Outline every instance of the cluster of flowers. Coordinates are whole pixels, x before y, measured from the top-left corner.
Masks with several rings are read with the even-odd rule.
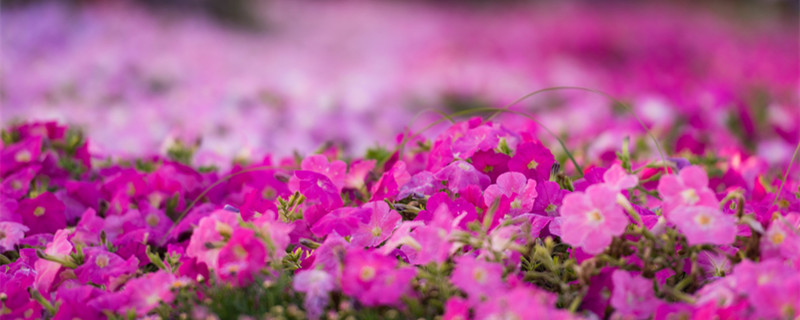
[[[740,318],[795,319],[800,315],[800,185],[797,174],[782,180],[778,170],[738,165],[749,156],[729,160],[701,156],[648,160],[630,152],[626,143],[612,162],[581,166],[572,177],[562,169],[554,154],[536,138],[535,125],[518,131],[478,118],[456,123],[431,140],[404,133],[397,149],[371,152],[366,158],[342,160],[336,147],[309,156],[252,162],[240,160],[225,174],[213,168],[193,168],[183,146],[174,146],[168,155],[117,161],[91,155],[81,132],[50,122],[26,123],[3,130],[0,218],[0,318],[4,319],[261,318],[279,319],[418,318],[458,319],[685,318]]]
[[[749,145],[766,160],[786,159],[794,146],[778,137],[796,137],[800,132],[790,119],[800,117],[796,92],[799,74],[797,21],[760,11],[748,19],[709,12],[706,7],[651,3],[644,5],[513,4],[506,7],[453,7],[393,1],[361,2],[277,1],[253,10],[264,15],[267,27],[263,32],[235,32],[200,17],[155,13],[124,1],[92,1],[75,8],[53,0],[3,10],[2,73],[15,81],[4,81],[2,122],[7,126],[12,117],[54,119],[83,126],[94,143],[94,153],[141,155],[161,148],[164,137],[171,134],[190,142],[204,138],[195,160],[212,163],[219,153],[223,162],[246,151],[259,158],[266,152],[283,156],[295,151],[311,152],[329,139],[342,144],[348,154],[361,154],[377,141],[389,144],[420,109],[450,107],[449,111],[482,104],[501,106],[535,89],[566,85],[593,88],[626,99],[652,129],[698,154],[708,145]],[[600,97],[583,92],[563,91],[544,94],[518,106],[536,111],[554,132],[570,135],[572,147],[587,142],[594,158],[617,151],[624,136],[641,133],[635,119],[621,116]]]

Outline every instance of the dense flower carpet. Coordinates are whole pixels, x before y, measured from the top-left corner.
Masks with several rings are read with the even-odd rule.
[[[525,32],[528,19],[508,11],[502,19],[476,16],[488,30],[470,29],[467,20],[438,11],[423,11],[447,25],[421,23],[398,33],[426,29],[415,41],[431,43],[457,35],[425,56],[396,54],[397,65],[334,54],[329,59],[348,63],[309,66],[280,43],[270,57],[298,60],[297,78],[321,71],[320,83],[297,89],[290,78],[245,79],[228,84],[258,60],[221,59],[218,65],[174,64],[197,67],[165,75],[150,73],[145,56],[131,54],[134,46],[173,46],[180,56],[191,56],[192,41],[235,41],[196,21],[165,26],[135,13],[117,21],[119,7],[99,5],[91,16],[48,5],[3,13],[11,32],[39,14],[51,17],[33,33],[52,37],[56,51],[13,32],[4,35],[6,74],[20,76],[4,84],[3,111],[17,118],[4,118],[0,160],[0,319],[745,319],[800,319],[800,112],[796,32],[779,23],[752,22],[754,37],[742,36],[730,24],[686,14],[687,30],[669,28],[651,15],[657,13],[678,17],[681,12],[641,10],[638,18],[607,13],[604,19],[642,26],[637,30],[606,23],[600,30],[579,24],[563,24],[573,32],[544,31],[529,43],[513,32],[475,52],[459,54],[469,38],[489,41],[501,22]],[[488,71],[533,79],[542,89],[523,97],[530,83],[472,83]],[[436,68],[443,58],[482,61],[474,77]],[[340,91],[332,87],[351,66],[364,72],[361,89]],[[209,28],[210,35],[166,43],[158,28],[181,34],[192,28]],[[142,36],[123,47],[105,23],[124,28],[141,27]],[[121,112],[144,120],[120,127],[108,122]],[[80,65],[53,75],[56,54]],[[177,120],[188,125],[164,141],[153,141]],[[553,87],[548,73],[572,76],[569,87]],[[85,56],[86,47],[113,52],[105,62]],[[424,113],[399,106],[410,102],[441,105]],[[561,8],[589,23],[595,17],[582,9]],[[622,41],[650,35],[649,48]],[[353,17],[372,7],[342,5]],[[397,19],[422,12],[412,7],[396,12]],[[207,125],[216,121],[230,127],[225,135]],[[43,110],[51,110],[59,121],[37,119]],[[336,111],[313,114],[320,104],[337,106]],[[368,81],[389,68],[394,78]],[[375,35],[361,34],[351,41],[373,42]],[[204,45],[212,57],[226,46]],[[325,39],[310,39],[310,46],[327,47]],[[428,74],[427,81],[415,82],[413,72]],[[543,26],[558,21],[540,12]],[[239,135],[262,138],[237,142]],[[225,84],[204,92],[210,82]],[[209,148],[203,134],[215,135]],[[545,66],[531,64],[531,53]],[[81,28],[62,28],[70,20]],[[601,55],[602,64],[589,64]]]

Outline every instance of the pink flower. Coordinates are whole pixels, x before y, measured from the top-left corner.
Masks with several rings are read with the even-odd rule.
[[[658,306],[659,302],[654,293],[652,281],[637,275],[633,275],[627,271],[621,270],[616,270],[612,275],[612,279],[614,287],[610,302],[615,309],[615,314],[622,316],[630,316],[642,319],[649,317]]]
[[[603,175],[603,180],[607,186],[611,187],[618,190],[622,190],[631,188],[635,187],[638,183],[638,179],[636,175],[630,175],[618,164],[613,164]]]
[[[37,259],[34,265],[36,271],[35,288],[41,292],[49,292],[50,287],[52,286],[56,278],[56,276],[62,266],[60,263],[41,259]],[[44,251],[45,254],[62,259],[68,259],[68,255],[72,253],[73,245],[69,242],[68,237],[70,235],[70,231],[66,229],[61,229],[56,232],[52,242],[49,243]]]
[[[346,163],[340,160],[331,161],[329,162],[327,156],[316,154],[307,157],[302,161],[301,166],[302,170],[313,171],[324,175],[330,179],[339,191],[345,186],[345,178],[347,167]]]
[[[471,301],[479,301],[483,299],[489,298],[502,291],[505,287],[502,277],[503,269],[502,265],[477,259],[471,256],[461,256],[455,259],[455,268],[451,276],[451,280],[454,285],[466,293]]]
[[[351,244],[360,247],[373,247],[378,245],[387,239],[397,227],[402,219],[401,215],[390,208],[386,202],[382,201],[377,201],[364,204],[361,208],[370,210],[370,216],[368,222],[364,223],[360,223],[358,229],[353,232]]]
[[[371,190],[372,194],[371,201],[381,201],[384,199],[394,200],[398,193],[400,187],[404,185],[410,181],[411,177],[407,169],[406,163],[402,161],[397,161],[392,167],[392,168],[385,172],[376,183],[372,186]]]
[[[719,207],[719,202],[713,192],[707,187],[708,183],[708,179],[705,171],[700,166],[689,166],[680,171],[679,175],[663,175],[659,181],[658,190],[663,199],[663,211],[667,217],[676,208],[682,206],[703,206],[717,208]]]
[[[376,163],[376,160],[363,160],[359,159],[352,162],[347,173],[345,177],[345,187],[356,189],[359,189],[365,186],[365,180],[369,173],[374,167]]]
[[[729,245],[733,243],[735,239],[737,229],[736,220],[732,215],[726,214],[715,208],[711,207],[692,206],[690,207],[680,207],[675,209],[672,213],[667,216],[667,221],[676,225],[679,231],[685,235],[689,245],[709,244],[722,245]]]
[[[305,293],[304,305],[307,315],[311,319],[319,319],[329,302],[329,292],[335,288],[334,278],[326,272],[321,270],[303,270],[294,275],[293,286],[294,290]]]
[[[582,248],[586,253],[599,254],[609,246],[613,237],[621,235],[625,231],[630,219],[616,203],[616,199],[619,191],[605,185],[600,184],[590,186],[585,193],[577,192],[569,194],[564,197],[564,203],[560,212],[563,219],[560,227],[562,240],[571,245]]]
[[[252,282],[258,275],[261,269],[266,266],[267,256],[267,250],[263,242],[255,236],[255,231],[244,228],[238,228],[234,230],[232,235],[227,243],[219,252],[217,264],[218,264],[217,273],[221,280],[230,282],[237,286],[246,286]]]
[[[508,197],[510,202],[510,210],[511,217],[530,212],[533,207],[535,200],[538,195],[536,188],[537,182],[532,179],[527,179],[523,174],[516,172],[507,172],[500,175],[497,179],[497,184],[490,185],[484,192],[484,200],[487,207],[491,207],[493,203],[503,195]]]
[[[800,220],[800,214],[793,213],[783,217],[779,217],[772,221],[770,225],[760,242],[762,258],[782,257],[786,259],[791,259],[800,257],[800,235],[798,235]]]
[[[445,312],[442,319],[445,320],[465,320],[469,319],[469,303],[465,299],[458,297],[452,297],[447,300],[444,308]]]
[[[344,260],[344,266],[341,280],[342,291],[346,294],[354,297],[366,306],[387,305],[396,305],[401,297],[408,294],[411,288],[411,280],[416,276],[416,269],[412,267],[406,267],[396,268],[397,261],[393,258],[382,255],[376,252],[355,248],[348,251]]]
[[[6,252],[4,251],[14,250],[15,247],[24,236],[25,232],[26,232],[30,229],[24,225],[14,222],[0,222],[0,252]]]
[[[46,192],[33,199],[25,199],[19,203],[18,211],[22,217],[24,223],[30,230],[29,234],[50,233],[54,233],[58,230],[66,227],[65,205],[51,193]]]
[[[549,180],[551,168],[555,161],[555,159],[551,152],[544,145],[538,142],[526,142],[519,145],[513,157],[509,160],[508,165],[509,170],[522,173],[527,177],[541,183]]]
[[[554,306],[555,301],[551,295],[533,288],[519,286],[507,291],[502,291],[498,292],[491,298],[479,304],[476,308],[476,319],[575,319],[576,317],[567,311],[563,310],[558,310]]]
[[[188,257],[195,257],[198,261],[206,264],[211,269],[217,269],[217,258],[220,250],[218,247],[219,243],[232,236],[233,230],[237,225],[238,214],[225,210],[218,210],[213,212],[210,216],[202,218],[191,236],[186,252]],[[207,247],[208,243],[212,247]]]

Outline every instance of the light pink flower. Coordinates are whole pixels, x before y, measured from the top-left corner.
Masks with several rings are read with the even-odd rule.
[[[502,278],[503,270],[503,266],[499,264],[477,259],[471,256],[462,256],[455,259],[455,268],[451,276],[451,280],[454,285],[466,293],[471,301],[479,301],[485,298],[489,298],[505,289],[505,285]]]
[[[587,253],[594,254],[599,254],[609,246],[613,237],[621,235],[625,230],[629,222],[629,218],[617,204],[616,199],[619,191],[603,184],[589,186],[585,193],[575,192],[565,196],[560,214],[563,218],[560,228],[561,237],[567,243],[573,246],[580,247]]]
[[[658,190],[663,199],[663,211],[667,217],[676,208],[682,206],[704,206],[718,208],[719,202],[714,193],[708,187],[708,179],[705,170],[698,166],[690,166],[681,170],[679,175],[663,175],[659,181]]]
[[[737,229],[735,217],[731,215],[726,214],[715,208],[699,206],[692,206],[690,207],[680,207],[675,209],[671,214],[667,216],[667,221],[676,225],[679,231],[685,235],[689,245],[709,244],[722,245],[729,245],[733,243],[735,239]]]
[[[611,187],[618,190],[622,190],[631,188],[635,187],[638,183],[638,177],[635,175],[630,175],[622,168],[620,164],[615,164],[608,168],[603,175],[603,180],[607,186]]]
[[[507,172],[500,175],[497,179],[497,183],[489,186],[484,192],[484,201],[487,207],[491,207],[494,202],[502,196],[507,196],[511,202],[509,213],[513,216],[517,216],[531,211],[533,207],[535,200],[538,195],[536,189],[537,184],[535,180],[526,178],[522,173],[516,172]]]
[[[659,301],[655,296],[652,281],[637,275],[633,275],[627,271],[621,270],[616,270],[612,275],[612,279],[614,287],[610,302],[615,309],[615,315],[626,316],[644,319],[651,315],[659,305]]]

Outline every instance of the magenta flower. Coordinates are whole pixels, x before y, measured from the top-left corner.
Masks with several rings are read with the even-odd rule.
[[[465,161],[458,160],[451,163],[434,174],[437,180],[446,182],[446,187],[452,192],[457,193],[471,185],[476,185],[483,189],[491,184],[491,179],[485,174],[480,172],[471,164]]]
[[[654,294],[652,281],[637,275],[633,275],[627,271],[621,270],[616,270],[612,275],[612,279],[614,287],[610,302],[615,309],[615,316],[628,317],[643,319],[651,315],[659,305],[659,301]]]
[[[800,214],[793,213],[783,217],[779,217],[771,222],[769,227],[760,242],[761,252],[762,258],[782,257],[786,259],[795,259],[800,257],[800,236],[798,233],[798,226],[800,223]]]
[[[58,230],[66,227],[65,205],[51,193],[45,192],[33,199],[24,199],[19,204],[18,212],[22,217],[23,222],[30,230],[29,234],[50,233],[54,233]]]
[[[341,281],[342,291],[346,294],[354,297],[366,306],[387,305],[396,305],[401,297],[408,294],[411,288],[411,281],[416,275],[416,269],[412,267],[404,267],[396,268],[397,262],[394,258],[387,257],[376,252],[355,248],[348,251],[345,257]]]
[[[390,208],[386,202],[382,201],[368,202],[360,207],[370,210],[370,217],[367,223],[360,223],[358,229],[354,231],[352,235],[351,244],[360,247],[373,247],[378,245],[382,242],[386,240],[399,225],[402,218],[400,214]]]
[[[732,215],[726,214],[713,207],[692,206],[690,207],[679,207],[672,211],[667,217],[667,221],[676,225],[679,231],[685,235],[689,245],[711,244],[720,245],[729,245],[733,243],[735,239],[737,229],[736,220]]]
[[[18,200],[27,194],[29,190],[31,182],[38,173],[41,168],[41,165],[31,165],[17,171],[6,177],[5,177],[0,185],[0,194],[8,198]]]
[[[538,142],[526,142],[518,145],[515,153],[508,163],[509,170],[522,173],[527,177],[541,183],[549,180],[551,168],[556,160],[548,148]]]
[[[297,291],[305,293],[304,306],[307,316],[311,319],[319,319],[329,302],[329,292],[335,288],[334,278],[326,272],[321,270],[304,270],[295,274],[293,281],[293,288]]]
[[[24,238],[26,232],[30,229],[24,225],[14,222],[0,222],[0,252],[6,252],[4,251],[14,250],[15,246]]]
[[[407,169],[407,164],[403,161],[397,161],[389,170],[385,172],[377,182],[371,187],[372,196],[370,201],[381,201],[384,199],[395,200],[400,187],[404,185],[410,181],[411,177]]]
[[[161,270],[153,273],[148,273],[138,278],[132,279],[127,282],[122,290],[111,295],[105,299],[94,300],[95,306],[105,309],[110,309],[124,314],[132,309],[139,316],[143,316],[162,303],[168,304],[172,302],[175,296],[171,289],[181,284],[173,275],[165,271]]]
[[[0,150],[0,164],[0,176],[4,177],[8,174],[28,165],[28,164],[38,162],[42,152],[42,137],[30,137]]]
[[[609,246],[613,237],[621,235],[625,231],[630,219],[616,203],[618,191],[610,187],[601,184],[590,186],[585,193],[577,192],[566,195],[560,213],[563,218],[560,228],[562,239],[570,245],[582,248],[586,252],[592,254],[599,254]]]
[[[112,285],[118,277],[135,273],[137,270],[139,262],[136,257],[131,257],[126,261],[116,254],[108,251],[104,248],[100,247],[84,248],[84,263],[75,269],[75,274],[82,283],[86,283],[90,282],[97,285],[104,285],[107,287],[113,287]]]
[[[347,167],[346,163],[340,160],[329,161],[327,157],[323,155],[316,154],[307,157],[302,161],[301,166],[302,170],[317,172],[324,175],[330,179],[339,191],[344,187],[345,182]]]
[[[341,236],[348,236],[352,235],[354,231],[358,229],[361,224],[367,224],[370,220],[373,210],[366,208],[358,208],[344,207],[332,211],[316,221],[310,230],[316,236],[321,238],[331,233],[335,233]]]
[[[701,167],[695,166],[689,166],[680,171],[679,175],[663,175],[659,181],[658,190],[663,199],[663,211],[667,217],[676,208],[680,206],[703,206],[717,208],[719,207],[719,202],[713,192],[707,187],[708,183],[708,179],[706,173]]]
[[[473,166],[479,171],[488,175],[492,181],[496,181],[499,175],[509,171],[508,168],[508,164],[511,158],[507,155],[503,153],[498,153],[489,149],[489,151],[480,151],[475,153],[471,158]]]
[[[536,185],[536,191],[537,195],[530,213],[553,217],[557,216],[562,205],[564,196],[569,192],[561,189],[557,182],[545,181]]]
[[[470,308],[469,304],[465,299],[458,297],[452,297],[447,300],[444,308],[445,312],[442,318],[444,320],[465,320],[469,319],[469,314]]]
[[[497,179],[497,184],[490,185],[484,192],[484,200],[487,207],[491,207],[495,201],[499,200],[499,196],[505,196],[509,198],[510,204],[510,216],[517,216],[532,211],[535,200],[538,195],[536,188],[537,182],[532,179],[527,179],[523,174],[516,172],[507,172],[500,175]]]
[[[252,282],[258,275],[261,269],[266,266],[267,256],[267,250],[263,242],[255,236],[255,231],[244,228],[238,228],[233,231],[232,235],[227,243],[219,252],[217,263],[218,267],[216,271],[221,280],[232,283],[237,286],[246,286]]]
[[[619,164],[615,164],[608,168],[603,175],[603,180],[607,186],[611,187],[618,190],[622,190],[631,188],[635,187],[638,183],[638,179],[636,175],[629,175]]]
[[[459,256],[455,261],[456,265],[450,279],[455,286],[465,292],[471,301],[480,301],[492,297],[505,289],[505,285],[502,278],[503,272],[503,266],[499,264],[485,261],[477,259],[471,256]]]
[[[336,185],[325,175],[311,171],[295,171],[289,182],[289,187],[292,192],[298,191],[314,203],[319,203],[325,210],[332,210],[342,206],[343,202]]]

